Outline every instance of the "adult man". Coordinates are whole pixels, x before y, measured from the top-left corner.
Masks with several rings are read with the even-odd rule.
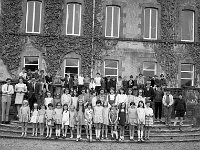
[[[7,83],[3,85],[2,86],[2,124],[8,124],[10,123],[8,119],[9,119],[9,113],[11,102],[11,97],[13,93],[14,95],[14,89],[12,85],[11,84],[11,80],[12,79],[8,78],[6,80]]]
[[[174,102],[173,97],[170,93],[170,91],[166,90],[165,89],[164,95],[162,100],[164,107],[165,121],[165,123],[168,127],[171,123],[171,120],[172,106]]]

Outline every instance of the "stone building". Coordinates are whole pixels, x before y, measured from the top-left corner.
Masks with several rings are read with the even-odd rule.
[[[199,71],[198,58],[200,27],[198,21],[200,20],[199,11],[199,0],[101,0],[8,0],[1,0],[1,17],[3,37],[1,39],[2,49],[0,72],[2,81],[9,76],[13,76],[19,73],[22,67],[33,70],[37,68],[47,71],[57,72],[63,77],[67,74],[89,74],[93,76],[98,72],[103,76],[123,77],[133,75],[134,79],[140,72],[147,78],[150,76],[164,74],[168,76],[169,82],[178,87],[183,86],[192,86],[197,85],[198,81]],[[15,61],[16,67],[9,67],[7,56],[11,59],[15,60],[14,55],[21,58]],[[10,46],[20,41],[16,49]],[[16,40],[10,41],[8,36],[13,36]],[[19,50],[18,54],[7,55],[8,52],[14,53]],[[19,18],[17,21],[16,16]]]

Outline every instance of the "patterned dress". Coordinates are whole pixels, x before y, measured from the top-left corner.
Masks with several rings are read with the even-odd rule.
[[[38,120],[39,123],[45,123],[45,113],[46,113],[45,109],[40,109],[38,112],[39,115]]]
[[[145,126],[152,126],[153,124],[153,109],[149,107],[145,109]]]
[[[62,123],[62,108],[59,109],[55,108],[54,113],[55,111],[54,118],[55,122],[57,125],[61,125]]]
[[[29,120],[30,110],[29,106],[24,107],[23,105],[20,109],[19,114],[19,121],[22,123],[27,123]]]
[[[101,106],[95,106],[94,109],[94,123],[103,123],[103,107]]]

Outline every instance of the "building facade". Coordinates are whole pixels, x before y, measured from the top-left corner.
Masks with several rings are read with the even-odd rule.
[[[2,36],[0,40],[1,47],[0,74],[2,81],[9,76],[14,78],[20,71],[22,67],[33,70],[38,69],[55,74],[57,73],[64,77],[67,74],[87,74],[94,76],[98,71],[103,76],[110,76],[115,77],[120,76],[129,78],[130,74],[136,77],[140,72],[144,75],[146,79],[150,76],[165,74],[168,80],[170,86],[176,87],[187,86],[196,86],[199,82],[199,56],[199,46],[200,24],[198,23],[200,19],[200,0],[99,0],[5,0],[1,0],[1,28]]]

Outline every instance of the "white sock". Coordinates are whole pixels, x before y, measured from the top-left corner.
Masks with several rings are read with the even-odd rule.
[[[95,129],[96,139],[98,136],[97,129]]]
[[[141,131],[141,139],[143,139],[143,131]]]
[[[138,139],[140,139],[140,130],[138,130]]]
[[[58,136],[60,136],[60,129],[58,129]]]
[[[56,136],[58,136],[58,130],[56,128]]]

